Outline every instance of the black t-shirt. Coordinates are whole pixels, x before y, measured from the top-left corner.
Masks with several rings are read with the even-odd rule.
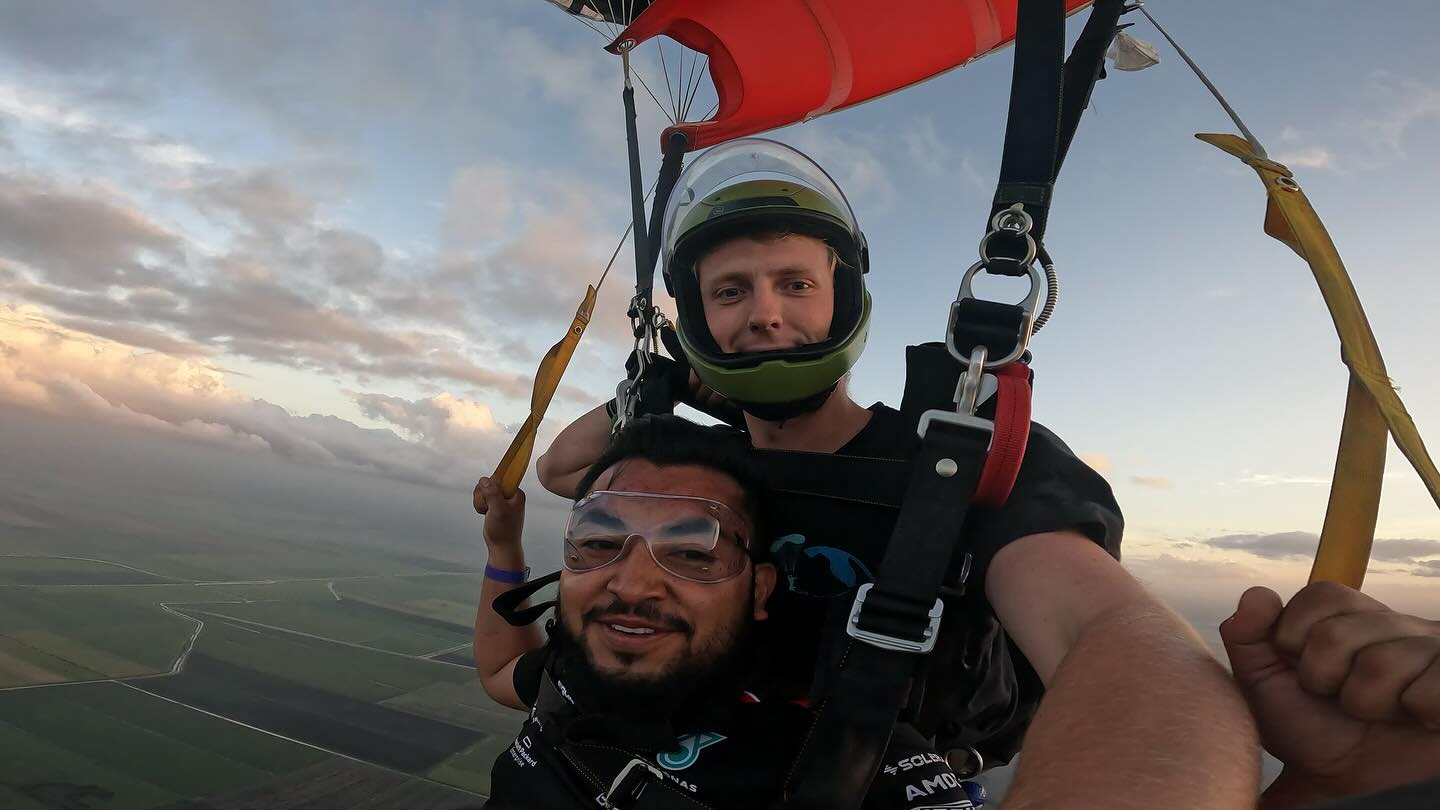
[[[615,742],[603,729],[597,736],[592,725],[584,735],[569,734],[563,727],[564,721],[532,711],[513,744],[496,759],[487,810],[563,810],[570,807],[592,810],[622,769],[637,757],[656,770],[646,790],[664,791],[665,796],[649,795],[655,807],[761,810],[777,801],[786,775],[812,718],[810,710],[794,701],[761,698],[737,689],[733,705],[713,714],[714,725],[677,738],[673,749],[659,753],[638,753]],[[971,808],[962,782],[927,742],[910,729],[897,732],[864,805],[865,810],[915,810],[932,807]],[[538,694],[547,652],[543,649],[524,655],[515,670],[515,689],[522,700],[533,706]],[[556,682],[556,692],[567,697],[563,683]]]
[[[972,509],[951,565],[952,581],[958,578],[965,550],[973,562],[958,617],[954,605],[947,605],[937,648],[929,655],[926,694],[918,724],[926,734],[937,733],[948,746],[974,742],[946,724],[957,717],[968,717],[973,727],[1008,735],[1015,744],[1024,726],[1026,710],[1018,694],[1022,689],[1038,694],[1039,680],[1006,638],[984,595],[984,579],[993,556],[1005,545],[1027,535],[1060,530],[1077,530],[1118,558],[1122,525],[1120,510],[1105,479],[1077,458],[1059,438],[1039,424],[1033,424],[1022,466],[1008,502],[997,510]],[[844,624],[857,586],[874,579],[899,513],[892,503],[867,501],[863,487],[837,498],[793,491],[772,493],[765,523],[770,539],[769,551],[781,574],[764,635],[774,676],[791,691],[809,695],[821,650],[835,657],[843,647]],[[911,421],[898,410],[876,403],[869,424],[834,455],[906,461],[917,451],[920,442]],[[806,464],[825,465],[832,456],[807,452]],[[890,464],[886,472],[906,478],[909,466]],[[876,481],[875,487],[894,489],[895,481]]]

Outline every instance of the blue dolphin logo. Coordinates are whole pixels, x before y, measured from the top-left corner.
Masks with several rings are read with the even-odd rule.
[[[703,749],[726,739],[724,735],[708,732],[698,734],[688,735],[679,739],[680,748],[675,751],[668,752],[657,757],[658,764],[671,771],[686,769],[695,763]]]

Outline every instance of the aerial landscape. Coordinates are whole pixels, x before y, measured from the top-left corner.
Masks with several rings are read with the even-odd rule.
[[[637,289],[630,181],[620,58],[603,50],[612,31],[544,0],[255,2],[0,0],[0,810],[447,810],[482,807],[525,714],[492,701],[478,679],[472,642],[488,554],[470,489],[527,435],[538,458],[566,425],[615,395],[640,334],[627,309]],[[1064,277],[1064,300],[1032,343],[1035,417],[1109,487],[1124,513],[1122,566],[1226,660],[1217,628],[1255,584],[1288,598],[1305,585],[1327,513],[1350,377],[1329,312],[1306,263],[1266,233],[1266,200],[1251,170],[1193,137],[1232,129],[1231,120],[1169,49],[1155,66],[1134,73],[1111,60],[1072,145],[1045,239]],[[1301,14],[1298,4],[1150,2],[1148,8],[1168,21],[1324,217],[1385,359],[1372,384],[1393,383],[1434,455],[1440,447],[1439,294],[1431,264],[1440,250],[1432,187],[1440,181],[1440,72],[1427,31],[1440,29],[1436,3],[1409,2],[1405,27],[1352,3]],[[902,404],[905,346],[940,339],[996,192],[1010,98],[1012,50],[1002,49],[924,81],[759,132],[823,164],[865,228],[863,355],[842,376],[854,402]],[[1409,459],[1381,437],[1389,455],[1370,459],[1384,494],[1370,520],[1363,591],[1397,611],[1440,621],[1440,509]],[[658,137],[675,113],[721,108],[705,59],[658,35],[631,54],[644,185],[662,164]],[[557,570],[572,503],[543,487],[522,462],[524,578]],[[590,304],[563,377],[537,397],[537,370],[584,300]],[[1014,769],[1000,766],[978,777],[1001,801]],[[975,284],[1002,299],[1024,281],[992,277]],[[680,318],[657,273],[654,313]],[[1132,34],[1164,44],[1134,13]]]

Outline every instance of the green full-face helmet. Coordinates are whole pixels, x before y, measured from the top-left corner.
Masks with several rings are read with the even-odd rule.
[[[861,356],[866,339],[871,303],[863,282],[869,259],[865,239],[842,191],[823,169],[801,152],[776,141],[752,138],[729,142],[706,152],[683,171],[671,195],[663,221],[663,273],[667,289],[677,302],[677,333],[686,356],[702,382],[761,418],[786,418],[818,407]],[[696,273],[698,261],[720,243],[750,234],[784,232],[815,236],[834,248],[840,260],[835,270],[835,302],[830,336],[822,342],[789,349],[723,354],[707,326]]]

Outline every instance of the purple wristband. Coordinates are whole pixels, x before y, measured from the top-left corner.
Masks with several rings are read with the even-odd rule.
[[[530,570],[528,566],[521,571],[514,571],[497,568],[487,563],[484,572],[484,576],[495,581],[507,584],[522,584],[527,581]]]

